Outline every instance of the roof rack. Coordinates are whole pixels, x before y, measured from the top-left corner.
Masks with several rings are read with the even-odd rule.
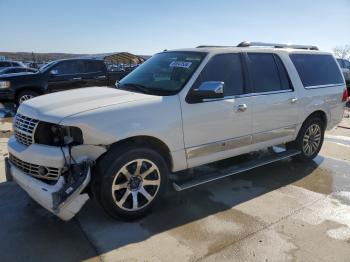
[[[225,46],[211,45],[200,45],[195,48],[219,48],[232,47],[236,47],[234,46]]]
[[[284,48],[291,48],[296,49],[313,50],[319,50],[317,46],[307,45],[298,45],[282,44],[274,43],[256,42],[244,41],[237,45],[237,47],[265,47]]]

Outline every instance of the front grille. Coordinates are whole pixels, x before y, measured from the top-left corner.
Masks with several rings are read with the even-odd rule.
[[[14,134],[18,142],[19,142],[27,146],[28,146],[34,143],[33,139],[34,135],[34,131],[39,121],[40,120],[30,118],[22,115],[20,114],[16,114],[14,122]]]
[[[48,180],[58,180],[59,177],[61,172],[60,169],[51,167],[40,166],[35,164],[28,163],[23,161],[11,154],[9,154],[9,159],[12,164],[19,169],[28,175],[38,178]],[[39,171],[40,169],[41,173]]]

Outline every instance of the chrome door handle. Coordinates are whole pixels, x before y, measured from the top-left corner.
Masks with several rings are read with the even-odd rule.
[[[95,77],[95,79],[106,79],[106,76],[97,76],[99,77]]]
[[[247,109],[247,105],[245,104],[239,104],[237,107],[237,111],[242,112],[246,110]]]
[[[298,98],[294,97],[295,98],[291,98],[290,101],[292,103],[296,103],[298,100]]]
[[[72,78],[72,80],[82,80],[82,77],[74,77],[76,78]]]

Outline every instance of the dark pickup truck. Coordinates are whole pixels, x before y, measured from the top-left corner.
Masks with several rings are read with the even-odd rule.
[[[0,102],[14,102],[17,106],[24,101],[33,97],[53,92],[85,87],[96,86],[114,86],[115,82],[121,79],[128,73],[127,71],[117,72],[108,72],[104,60],[90,59],[83,59],[70,59],[54,61],[44,66],[35,73],[23,73],[0,76]]]

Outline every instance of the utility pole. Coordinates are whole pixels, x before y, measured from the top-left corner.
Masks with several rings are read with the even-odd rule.
[[[32,52],[32,60],[35,64],[36,60],[33,50]]]

